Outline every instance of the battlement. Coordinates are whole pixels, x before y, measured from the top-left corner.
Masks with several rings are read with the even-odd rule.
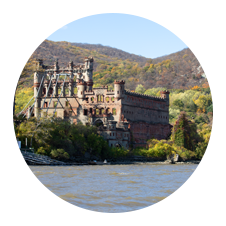
[[[167,90],[163,90],[165,91],[160,91],[160,94],[169,94],[171,93]]]
[[[161,97],[154,96],[142,94],[137,93],[128,91],[129,90],[125,90],[125,94],[132,96],[134,96],[148,99],[160,101],[165,101],[165,98]]]
[[[125,81],[123,80],[116,81],[118,80],[116,80],[115,79],[114,84],[125,84]]]

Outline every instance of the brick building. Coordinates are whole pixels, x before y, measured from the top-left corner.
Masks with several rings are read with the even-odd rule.
[[[59,67],[57,60],[53,66],[44,66],[42,60],[38,60],[38,69],[34,76],[34,98],[36,98],[34,109],[34,113],[28,110],[28,117],[32,115],[36,116],[42,116],[46,114],[63,118],[71,121],[71,123],[79,123],[95,125],[99,125],[99,132],[108,142],[109,146],[125,146],[127,149],[132,142],[134,146],[145,146],[146,140],[151,138],[164,139],[170,135],[171,129],[169,122],[169,91],[161,91],[161,97],[157,97],[130,92],[125,89],[125,83],[123,80],[114,82],[114,90],[109,90],[107,86],[97,88],[93,88],[93,82],[92,78],[93,72],[93,57],[85,58],[84,64],[74,65],[71,60],[66,68]]]

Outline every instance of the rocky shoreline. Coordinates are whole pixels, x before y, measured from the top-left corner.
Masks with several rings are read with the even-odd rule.
[[[139,162],[133,161],[119,161],[103,163],[102,161],[97,161],[96,164],[90,164],[87,162],[66,162],[62,165],[62,164],[57,165],[59,164],[32,164],[28,162],[26,164],[35,166],[33,165],[53,166],[74,166],[91,165],[146,165],[180,165],[195,164],[199,164],[200,162],[200,160],[189,160],[191,161],[186,161],[176,162],[172,164],[170,161],[159,161],[145,162],[137,161]]]
[[[169,161],[155,161],[151,162],[114,162],[110,163],[110,165],[114,165],[129,164],[150,164],[155,165],[157,164],[162,165],[173,164]],[[188,161],[184,161],[172,163],[175,164],[199,164],[200,162],[200,160],[192,160]]]
[[[119,160],[117,161],[107,161],[107,163],[103,163],[103,161],[97,161],[94,163],[89,163],[89,161],[77,162],[68,162],[64,165],[140,165],[144,164],[151,165],[174,165],[181,164],[179,165],[186,164],[199,164],[200,162],[200,160],[194,160],[182,161],[178,161],[173,163],[169,160],[159,161],[131,161],[125,160],[121,161]]]
[[[133,156],[127,157],[113,158],[109,158],[104,160],[96,157],[94,156],[89,156],[89,158],[83,157],[79,157],[75,158],[65,161],[60,161],[49,158],[51,157],[37,155],[35,154],[27,153],[27,155],[23,154],[24,158],[28,165],[37,165],[62,166],[83,165],[134,165],[149,164],[156,165],[177,164],[199,164],[201,160],[188,160],[184,161],[183,159],[179,158],[170,159],[153,157]]]

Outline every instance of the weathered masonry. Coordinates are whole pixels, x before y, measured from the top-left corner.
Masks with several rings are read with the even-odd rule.
[[[161,97],[157,97],[130,92],[125,89],[125,83],[123,80],[114,82],[114,90],[109,90],[107,86],[97,88],[93,88],[93,65],[94,61],[92,57],[86,58],[84,64],[74,65],[71,60],[66,68],[59,67],[57,60],[53,66],[44,66],[42,60],[38,60],[38,70],[34,75],[34,94],[35,102],[34,111],[28,111],[28,117],[33,116],[38,117],[46,114],[57,117],[69,120],[73,123],[77,123],[81,122],[84,124],[98,125],[100,134],[107,140],[110,146],[123,146],[127,149],[132,142],[134,146],[145,146],[146,140],[151,138],[164,139],[170,135],[171,127],[169,123],[169,91],[161,91]]]

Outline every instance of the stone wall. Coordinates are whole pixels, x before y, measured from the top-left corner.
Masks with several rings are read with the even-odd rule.
[[[132,136],[133,138],[134,146],[145,146],[147,140],[152,138],[161,139],[167,139],[171,132],[171,127],[169,124],[169,91],[161,91],[161,97],[157,97],[135,93],[125,90],[124,86],[126,81],[114,81],[114,90],[108,90],[107,86],[97,88],[93,88],[92,76],[93,58],[86,58],[84,65],[75,65],[70,61],[67,68],[60,68],[57,61],[53,67],[47,67],[42,64],[42,68],[46,68],[46,74],[34,74],[34,84],[35,94],[37,94],[37,90],[40,86],[41,90],[36,105],[36,112],[42,108],[42,115],[45,115],[48,108],[48,115],[53,115],[59,97],[59,102],[57,106],[55,116],[65,119],[69,119],[73,123],[79,123],[95,125],[96,124],[103,124],[103,128],[101,134],[108,140],[109,146],[114,146],[117,144],[128,148]],[[63,87],[63,80],[57,82],[57,73],[68,73]],[[108,128],[110,122],[116,122],[115,133]],[[57,92],[58,88],[62,88],[62,94],[60,97],[60,92]],[[45,79],[43,84],[40,83],[43,75]],[[128,128],[125,128],[126,123],[128,124]],[[50,82],[51,77],[55,78]],[[77,86],[77,92],[74,91]],[[51,97],[52,99],[50,104]]]

